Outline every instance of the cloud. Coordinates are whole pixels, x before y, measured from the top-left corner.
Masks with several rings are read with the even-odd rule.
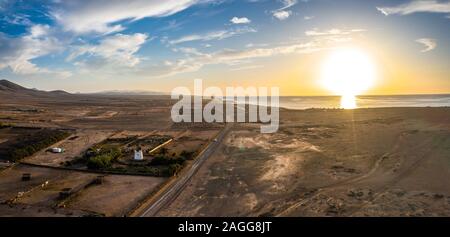
[[[9,24],[16,25],[31,26],[34,24],[29,20],[29,16],[24,14],[13,14],[11,15],[5,15],[2,20],[8,23]]]
[[[181,26],[186,23],[185,21],[181,22],[179,22],[176,20],[170,20],[167,25],[158,29],[158,31],[168,31],[172,30],[173,31],[181,29]]]
[[[58,23],[62,25],[65,30],[81,34],[93,32],[107,34],[124,30],[126,28],[121,24],[125,21],[134,21],[149,17],[162,17],[171,15],[184,10],[189,7],[196,4],[215,1],[211,0],[166,0],[162,1],[158,0],[131,0],[127,1],[119,0],[79,0],[77,1],[58,1],[52,6],[51,15],[55,18]]]
[[[244,46],[247,48],[261,47],[265,47],[269,45],[267,44],[261,43],[259,44],[249,43]]]
[[[291,14],[291,12],[289,11],[277,11],[273,13],[273,16],[279,20],[285,20],[289,18]]]
[[[33,63],[32,60],[39,58],[43,56],[58,52],[63,50],[62,43],[55,38],[51,36],[50,27],[47,25],[38,25],[34,25],[28,29],[28,33],[26,35],[16,38],[12,38],[0,33],[0,69],[10,68],[13,73],[23,75],[42,74],[40,73],[57,75],[64,77],[70,76],[69,72],[53,70],[42,68]]]
[[[181,52],[188,55],[196,55],[198,56],[203,55],[202,53],[195,48],[181,47],[182,48],[177,48],[171,49],[175,52]]]
[[[354,34],[352,33],[364,32],[367,30],[363,29],[354,29],[348,30],[332,29],[324,31],[319,31],[316,27],[315,29],[307,31],[305,33],[306,36],[330,36],[347,35]]]
[[[422,50],[420,51],[423,53],[428,52],[435,49],[437,47],[437,43],[435,39],[427,38],[420,38],[422,39],[417,39],[416,42],[424,45],[425,48]]]
[[[329,47],[322,43],[324,42],[313,41],[305,43],[297,43],[268,48],[252,48],[241,50],[236,50],[226,49],[210,53],[200,53],[197,51],[189,57],[175,61],[166,61],[165,64],[166,68],[165,72],[158,76],[162,77],[167,77],[182,73],[193,72],[197,71],[206,65],[222,64],[231,65],[237,65],[252,59],[270,57],[280,55],[285,55],[297,53],[301,54],[310,53],[325,49]]]
[[[9,0],[0,0],[0,11],[2,11],[6,9],[10,3],[9,4]]]
[[[248,66],[244,66],[230,69],[232,70],[230,71],[240,71],[249,70],[261,68],[265,67],[262,65],[250,65]]]
[[[149,35],[140,33],[136,33],[131,35],[119,34],[107,37],[103,39],[96,45],[86,45],[75,47],[73,51],[66,60],[72,61],[84,55],[88,55],[88,58],[93,56],[97,63],[100,63],[99,58],[100,60],[104,59],[103,64],[110,63],[119,66],[133,67],[141,62],[141,58],[135,55],[136,53],[147,40]]]
[[[247,24],[251,23],[251,20],[247,19],[249,18],[244,17],[240,18],[236,17],[233,17],[230,21],[231,23],[236,24]]]
[[[296,0],[280,0],[283,5],[284,6],[272,12],[273,16],[279,20],[285,20],[289,18],[292,14],[292,11],[288,10],[286,10],[297,4],[299,2]]]
[[[203,41],[220,40],[247,33],[251,33],[258,32],[254,29],[249,27],[242,27],[244,28],[240,28],[228,30],[224,30],[209,32],[205,34],[197,34],[184,36],[178,39],[169,41],[170,44],[177,44],[194,41]]]
[[[378,10],[386,16],[394,14],[405,15],[421,12],[438,13],[450,13],[450,1],[441,2],[434,0],[418,0],[416,1],[412,1],[408,3],[393,7],[377,7],[377,11]]]
[[[310,32],[310,36],[321,36],[319,37],[313,37],[307,42],[298,41],[287,43],[283,43],[277,46],[270,46],[266,44],[247,44],[246,48],[239,50],[229,49],[225,49],[213,52],[204,53],[194,48],[188,48],[178,49],[175,51],[184,52],[186,57],[178,60],[165,61],[164,65],[154,66],[150,71],[148,67],[142,71],[147,77],[149,72],[154,72],[153,77],[169,77],[179,74],[200,71],[204,66],[211,65],[223,65],[236,66],[236,68],[229,70],[251,69],[255,67],[244,65],[253,62],[255,59],[268,58],[276,56],[296,54],[308,54],[324,50],[328,50],[337,47],[342,43],[347,43],[352,41],[352,33],[367,31],[363,29],[337,30],[320,31],[316,29]]]
[[[282,2],[283,6],[282,8],[278,9],[279,10],[285,10],[297,4],[299,2],[296,0],[279,0]]]

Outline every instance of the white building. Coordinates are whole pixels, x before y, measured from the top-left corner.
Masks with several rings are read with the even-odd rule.
[[[54,147],[56,148],[51,148],[51,152],[54,153],[63,153],[64,151],[64,149],[62,148]]]
[[[143,161],[144,159],[142,148],[141,150],[140,148],[134,151],[134,160],[137,161]]]

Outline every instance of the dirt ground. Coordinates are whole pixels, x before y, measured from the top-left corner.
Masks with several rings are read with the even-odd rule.
[[[86,130],[80,130],[66,139],[53,145],[53,147],[57,147],[65,149],[63,153],[56,153],[49,152],[45,150],[41,151],[30,157],[24,160],[24,162],[35,164],[57,167],[63,166],[64,162],[71,161],[77,157],[80,157],[87,149],[96,144],[104,140],[115,133],[112,131]]]
[[[126,214],[150,194],[161,184],[165,181],[165,178],[131,176],[121,176],[114,175],[105,177],[102,185],[94,186],[87,189],[73,199],[68,203],[67,207],[71,209],[82,210],[87,210],[103,214],[106,216],[122,216]]]
[[[27,166],[29,165],[16,165],[18,166],[0,172],[0,216],[81,216],[94,214],[108,216],[122,216],[138,205],[140,201],[153,192],[166,179],[160,178],[135,176],[117,175],[108,175],[104,177],[102,184],[92,185],[92,181],[97,178],[100,174]],[[60,192],[67,187],[73,189],[73,195],[65,199],[60,199]],[[22,173],[29,173],[33,176],[30,181],[21,181]]]
[[[199,130],[192,131],[194,130],[187,130],[181,134],[176,137],[173,142],[165,146],[170,154],[174,153],[179,154],[183,151],[192,152],[197,152],[201,151],[203,147],[204,147],[217,135],[220,130],[216,129],[210,129],[212,130],[197,131]]]
[[[81,95],[75,96],[52,98],[46,98],[24,97],[20,98],[2,97],[2,104],[0,104],[0,121],[17,125],[43,127],[57,127],[100,130],[127,130],[136,131],[167,130],[171,129],[172,123],[170,117],[170,108],[173,103],[168,96],[135,96],[129,97],[117,96]]]
[[[282,123],[279,132],[274,134],[260,134],[257,125],[240,125],[235,128],[219,151],[208,160],[188,186],[170,206],[159,214],[163,216],[450,216],[450,108],[396,108],[394,109],[364,109],[352,111],[332,110],[282,111],[281,116]]]
[[[382,108],[376,109],[341,110],[281,110],[279,133],[261,135],[258,124],[236,124],[233,130],[213,156],[208,159],[178,198],[158,215],[165,216],[450,216],[450,108]],[[170,117],[171,100],[164,96],[113,97],[84,95],[79,97],[74,95],[56,99],[52,97],[36,99],[32,97],[15,98],[5,97],[0,105],[0,122],[19,126],[36,127],[69,128],[75,130],[75,134],[55,146],[61,146],[67,150],[62,154],[51,154],[42,151],[25,161],[52,166],[56,166],[77,156],[90,146],[113,134],[119,137],[134,134],[140,136],[157,133],[173,136],[175,141],[167,145],[170,153],[201,147],[215,136],[224,124],[172,124]],[[10,169],[6,163],[0,170],[0,209],[0,216],[80,216],[95,213],[110,216],[122,216],[138,202],[157,189],[164,179],[151,177],[110,175],[105,177],[103,184],[85,187],[98,174],[19,165]],[[67,208],[54,208],[62,203],[57,197],[61,188],[81,188],[81,191],[63,203]],[[0,134],[0,146],[15,136],[2,129],[5,134]],[[32,173],[32,181],[21,181],[22,173]]]
[[[43,206],[29,205],[22,204],[6,205],[0,204],[0,217],[58,217],[70,217],[89,216],[93,214],[88,212],[76,210],[62,209],[57,209]]]
[[[63,176],[65,172],[59,170],[49,169],[44,169],[35,167],[19,165],[12,168],[10,168],[1,172],[0,173],[0,203],[7,201],[16,197],[19,192],[29,192],[42,185],[46,182],[59,177]],[[24,173],[28,173],[32,174],[32,179],[26,182],[21,180]]]

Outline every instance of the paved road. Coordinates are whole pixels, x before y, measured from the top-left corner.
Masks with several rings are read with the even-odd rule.
[[[178,177],[176,181],[172,182],[166,189],[159,194],[159,197],[141,212],[138,216],[143,217],[151,217],[156,215],[162,208],[167,207],[170,203],[176,199],[186,186],[189,181],[195,174],[199,169],[204,162],[211,156],[220,145],[230,130],[233,124],[227,124],[223,130],[219,133],[215,140],[210,143],[196,159],[188,171],[184,172]]]

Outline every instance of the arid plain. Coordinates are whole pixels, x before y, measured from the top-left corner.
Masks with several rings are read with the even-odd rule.
[[[203,164],[178,195],[159,212],[157,216],[450,216],[450,108],[379,108],[348,110],[292,110],[280,109],[280,130],[273,134],[260,134],[258,124],[235,124],[219,146]],[[169,182],[187,170],[204,147],[213,142],[215,137],[223,128],[224,124],[174,124],[170,118],[171,105],[175,102],[166,96],[121,96],[69,94],[61,91],[45,92],[26,89],[3,80],[0,89],[0,150],[6,150],[13,141],[45,129],[70,131],[67,137],[14,163],[1,156],[0,187],[0,216],[127,216],[154,195]],[[157,155],[149,153],[146,163],[135,163],[127,158],[134,144],[153,148],[168,142],[157,154],[175,161],[192,153],[191,159],[183,159],[183,167],[166,175],[174,166],[166,167],[164,162],[154,163]],[[105,169],[93,169],[83,158],[91,148],[106,149],[111,143],[119,143],[123,154]],[[66,151],[61,154],[48,153],[49,147],[63,147]],[[22,182],[23,174],[31,174],[31,180]]]

